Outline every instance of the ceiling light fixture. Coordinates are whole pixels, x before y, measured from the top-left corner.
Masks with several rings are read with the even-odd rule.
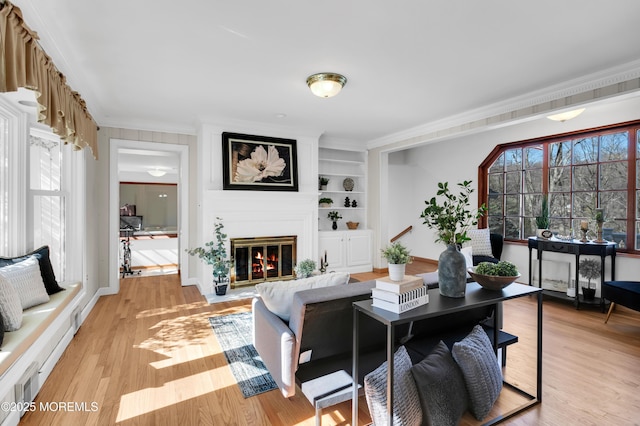
[[[306,81],[308,86],[314,95],[319,97],[328,98],[337,95],[346,83],[347,79],[342,75],[335,73],[317,73],[308,77]]]
[[[150,174],[150,175],[156,177],[160,177],[164,176],[167,172],[163,170],[160,170],[156,168],[156,169],[146,171]]]
[[[585,111],[586,108],[581,108],[574,110],[568,111],[561,113],[548,116],[546,117],[549,119],[555,121],[563,122],[574,118],[581,114],[581,113]]]

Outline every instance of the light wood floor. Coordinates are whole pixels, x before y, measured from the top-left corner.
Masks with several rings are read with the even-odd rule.
[[[58,402],[97,404],[97,411],[37,411],[25,414],[21,424],[30,425],[298,425],[314,425],[314,410],[300,393],[287,400],[276,390],[244,400],[208,323],[208,317],[250,310],[249,301],[209,305],[194,287],[181,288],[177,275],[122,279],[120,294],[100,299],[36,398],[36,404]],[[544,300],[544,328],[543,403],[504,423],[518,425],[640,425],[640,314],[620,307],[604,325],[604,315],[597,310],[575,310],[572,306]],[[509,349],[505,375],[507,379],[533,391],[534,376],[536,303],[534,299],[522,298],[505,303],[505,330],[520,336],[520,342]],[[350,403],[346,402],[324,412],[323,425],[350,425]],[[504,391],[493,412],[507,411],[512,400]],[[415,273],[433,269],[431,265],[413,263],[407,273]],[[369,423],[365,399],[361,398],[360,424]],[[363,281],[377,274],[354,274]],[[477,424],[468,415],[462,424]]]

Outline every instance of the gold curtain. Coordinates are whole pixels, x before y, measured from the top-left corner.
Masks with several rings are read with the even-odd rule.
[[[37,34],[28,27],[23,19],[21,10],[6,0],[0,11],[0,73],[0,92],[17,91],[19,87],[35,90],[38,104],[38,121],[49,125],[65,144],[70,143],[75,149],[90,148],[95,159],[98,159],[97,138],[97,125],[88,111],[84,100],[66,84],[66,78],[57,69],[49,57],[39,45]]]

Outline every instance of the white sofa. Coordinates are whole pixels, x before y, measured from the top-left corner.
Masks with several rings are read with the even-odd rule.
[[[0,412],[0,426],[18,425],[22,413],[17,410],[24,406],[24,402],[31,402],[51,372],[75,334],[80,324],[81,301],[84,294],[81,283],[62,283],[61,286],[66,290],[51,295],[49,302],[26,309],[23,313],[22,326],[16,331],[4,333],[4,340],[0,349],[0,401],[2,408]]]

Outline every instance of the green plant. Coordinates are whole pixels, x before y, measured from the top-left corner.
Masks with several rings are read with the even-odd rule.
[[[518,275],[518,271],[516,266],[512,263],[507,261],[499,261],[498,263],[484,262],[479,263],[475,268],[475,272],[482,275],[501,276],[507,276],[512,277]]]
[[[536,225],[538,229],[548,229],[549,225],[549,213],[548,198],[548,194],[544,194],[542,197],[541,206],[541,210],[540,215],[536,217]]]
[[[336,221],[339,219],[342,219],[342,217],[338,211],[330,211],[327,216],[330,220],[335,222]]]
[[[448,186],[448,182],[438,183],[437,197],[443,197],[444,201],[440,205],[436,197],[432,197],[429,201],[424,201],[427,206],[420,216],[429,228],[437,230],[437,237],[436,242],[442,241],[446,244],[461,244],[470,239],[466,232],[469,227],[477,224],[478,219],[483,216],[487,209],[484,203],[474,212],[469,209],[469,201],[470,195],[473,191],[470,185],[472,181],[465,181],[456,185],[460,187],[460,192],[457,196],[452,194]]]
[[[404,264],[411,263],[413,259],[411,255],[409,250],[399,242],[395,242],[385,248],[381,250],[382,256],[386,259],[388,263],[393,264]]]
[[[602,223],[606,220],[605,219],[604,209],[600,208],[596,208],[595,210],[594,219],[596,222],[601,224]]]
[[[213,273],[217,283],[221,283],[225,281],[229,273],[230,268],[234,261],[227,258],[226,244],[227,234],[222,232],[224,226],[221,218],[217,217],[217,222],[214,223],[214,227],[215,241],[206,242],[204,247],[199,247],[192,249],[184,249],[190,256],[197,256],[205,263],[213,266]]]
[[[320,176],[319,179],[319,185],[322,186],[327,185],[329,183],[329,179],[323,176]]]
[[[334,201],[330,198],[320,198],[319,200],[319,204],[332,204],[333,202]]]
[[[591,280],[600,276],[601,271],[600,269],[601,265],[599,261],[595,259],[583,259],[579,264],[579,269],[580,275],[588,279],[588,288],[591,288]]]
[[[296,265],[295,270],[297,277],[301,278],[305,278],[310,276],[316,268],[316,262],[310,259],[305,259],[300,262]]]

